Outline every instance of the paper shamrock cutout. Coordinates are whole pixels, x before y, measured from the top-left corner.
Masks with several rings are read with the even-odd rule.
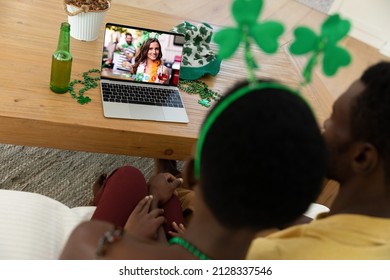
[[[215,34],[214,40],[219,46],[219,50],[218,54],[221,59],[229,59],[236,51],[242,41],[245,47],[245,57],[246,63],[249,73],[249,80],[254,82],[255,80],[254,69],[259,68],[250,50],[251,40],[254,40],[261,50],[267,53],[275,53],[279,47],[278,40],[284,31],[284,27],[280,22],[272,21],[256,22],[262,9],[263,4],[263,0],[234,0],[232,7],[232,13],[234,18],[237,23],[237,27],[230,27],[224,28]]]
[[[322,25],[321,34],[317,35],[314,31],[306,27],[299,27],[294,30],[295,40],[290,47],[290,51],[292,54],[299,55],[306,54],[313,51],[313,53],[303,71],[304,84],[311,82],[313,68],[315,67],[322,52],[323,53],[322,66],[323,72],[328,76],[333,76],[338,70],[341,67],[349,65],[351,61],[351,57],[348,51],[344,48],[337,46],[337,43],[346,36],[350,29],[351,25],[349,21],[341,19],[339,15],[336,14],[329,17]]]

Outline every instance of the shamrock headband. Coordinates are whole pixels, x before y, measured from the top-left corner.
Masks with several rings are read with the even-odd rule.
[[[263,82],[261,83],[251,83],[244,87],[240,88],[231,94],[220,100],[220,101],[211,112],[205,120],[201,129],[199,137],[196,148],[195,160],[194,164],[195,178],[199,179],[200,175],[201,155],[203,146],[207,135],[210,129],[215,122],[218,118],[229,106],[242,97],[248,94],[256,94],[256,91],[266,89],[277,89],[286,90],[292,93],[300,96],[298,93],[283,85],[277,83],[269,82]]]
[[[231,27],[223,28],[215,34],[214,40],[219,46],[218,56],[222,59],[229,59],[236,51],[242,42],[245,48],[245,59],[249,75],[249,81],[256,82],[254,71],[258,67],[250,48],[253,40],[263,52],[270,54],[274,53],[279,49],[278,39],[283,33],[285,28],[282,23],[272,20],[257,22],[263,4],[263,0],[234,0],[232,6],[232,15],[237,23],[237,27]],[[312,53],[303,71],[304,81],[300,84],[304,85],[311,82],[311,73],[322,56],[322,68],[325,75],[332,76],[337,72],[339,68],[349,65],[351,61],[351,57],[347,50],[337,45],[339,41],[347,35],[350,29],[351,25],[349,21],[342,19],[336,14],[327,18],[321,26],[321,32],[318,36],[312,29],[303,26],[297,27],[294,31],[295,40],[290,46],[290,52],[294,55],[304,55]]]
[[[250,85],[239,89],[221,101],[206,119],[201,130],[196,149],[195,162],[195,178],[200,179],[200,161],[203,145],[207,134],[211,126],[226,108],[239,98],[257,89],[273,88],[284,89],[297,94],[297,92],[285,86],[275,83],[264,83],[258,84],[255,75],[255,70],[258,66],[251,51],[251,44],[253,40],[263,52],[271,54],[276,52],[279,48],[278,39],[283,33],[285,28],[280,22],[268,20],[270,21],[257,22],[263,4],[263,0],[234,0],[232,6],[232,15],[237,23],[237,27],[231,27],[223,28],[215,34],[214,40],[219,46],[218,56],[222,59],[228,59],[236,52],[242,42],[244,44],[245,52],[245,60],[249,76]],[[320,34],[318,35],[311,29],[303,26],[297,27],[294,31],[295,40],[290,46],[290,52],[294,55],[304,55],[311,54],[306,65],[303,70],[303,79],[301,86],[310,83],[312,78],[312,71],[322,57],[322,69],[325,75],[332,76],[337,72],[339,68],[349,65],[351,61],[351,56],[347,50],[337,45],[339,41],[347,35],[350,29],[351,25],[349,21],[342,19],[336,14],[327,18],[322,25]]]

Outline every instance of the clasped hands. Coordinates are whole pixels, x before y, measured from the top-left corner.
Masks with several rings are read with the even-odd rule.
[[[163,214],[164,210],[158,207],[166,203],[171,198],[175,191],[182,183],[182,179],[174,177],[171,173],[160,173],[150,178],[148,183],[149,195],[141,200],[130,215],[126,223],[125,228],[126,232],[132,235],[143,238],[152,239],[156,239],[157,232],[165,221]],[[177,231],[170,234],[174,235],[184,232],[184,226],[173,223],[173,228]]]

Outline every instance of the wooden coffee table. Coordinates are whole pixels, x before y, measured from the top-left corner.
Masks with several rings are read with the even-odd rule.
[[[182,94],[190,122],[186,124],[104,118],[103,114],[99,88],[89,90],[87,94],[93,100],[89,104],[80,105],[68,94],[56,94],[50,91],[49,87],[51,56],[57,46],[60,24],[67,19],[61,0],[21,0],[19,1],[5,1],[2,5],[2,16],[0,22],[1,81],[0,86],[0,143],[84,151],[170,159],[184,159],[191,154],[192,147],[196,141],[203,118],[209,109],[198,104],[199,97],[185,93]],[[155,12],[119,5],[114,2],[104,21],[168,30],[185,20],[184,19]],[[92,68],[100,68],[100,61],[103,42],[103,25],[99,37],[96,41],[86,42],[71,39],[71,52],[73,56],[72,80],[82,78],[82,73]],[[299,72],[285,67],[286,63],[291,65],[291,60],[283,48],[272,57],[263,55],[260,51],[254,51],[261,65],[259,75],[282,80],[286,83],[295,86],[299,84]],[[231,59],[222,63],[220,73],[215,77],[207,77],[203,79],[213,90],[223,92],[237,81],[247,76],[242,57],[244,53],[240,52]],[[310,89],[303,92],[320,112],[323,101],[316,98]]]

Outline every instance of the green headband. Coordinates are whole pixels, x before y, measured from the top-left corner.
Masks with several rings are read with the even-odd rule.
[[[212,126],[221,114],[233,103],[242,97],[248,94],[257,90],[268,89],[277,89],[286,90],[296,95],[300,96],[298,92],[296,92],[285,86],[277,83],[267,82],[261,83],[251,83],[246,86],[239,89],[221,100],[206,119],[203,124],[199,137],[196,148],[195,161],[194,165],[195,177],[200,180],[200,170],[202,149],[208,132]]]
[[[255,90],[259,90],[269,88],[287,90],[297,95],[298,92],[280,84],[274,83],[258,83],[255,74],[255,70],[258,66],[251,51],[251,45],[253,41],[263,52],[271,54],[276,52],[279,47],[278,41],[285,29],[282,23],[275,21],[266,21],[258,22],[257,20],[262,9],[263,4],[263,0],[234,0],[232,6],[232,14],[238,26],[234,27],[223,28],[215,34],[214,40],[219,46],[218,56],[222,59],[228,59],[237,51],[241,43],[244,43],[245,53],[245,60],[248,72],[250,84],[238,90],[220,101],[204,122],[199,137],[196,148],[195,163],[195,178],[200,179],[200,167],[202,148],[208,132],[213,124],[226,108],[243,96]],[[347,35],[351,26],[350,22],[342,19],[337,14],[328,17],[321,26],[321,33],[318,35],[309,28],[301,26],[294,30],[295,41],[290,45],[290,52],[294,55],[304,55],[311,54],[303,71],[304,80],[301,82],[301,86],[311,82],[312,71],[322,56],[322,68],[325,75],[332,76],[337,72],[339,68],[349,65],[351,61],[351,57],[347,50],[337,45],[339,41]]]

